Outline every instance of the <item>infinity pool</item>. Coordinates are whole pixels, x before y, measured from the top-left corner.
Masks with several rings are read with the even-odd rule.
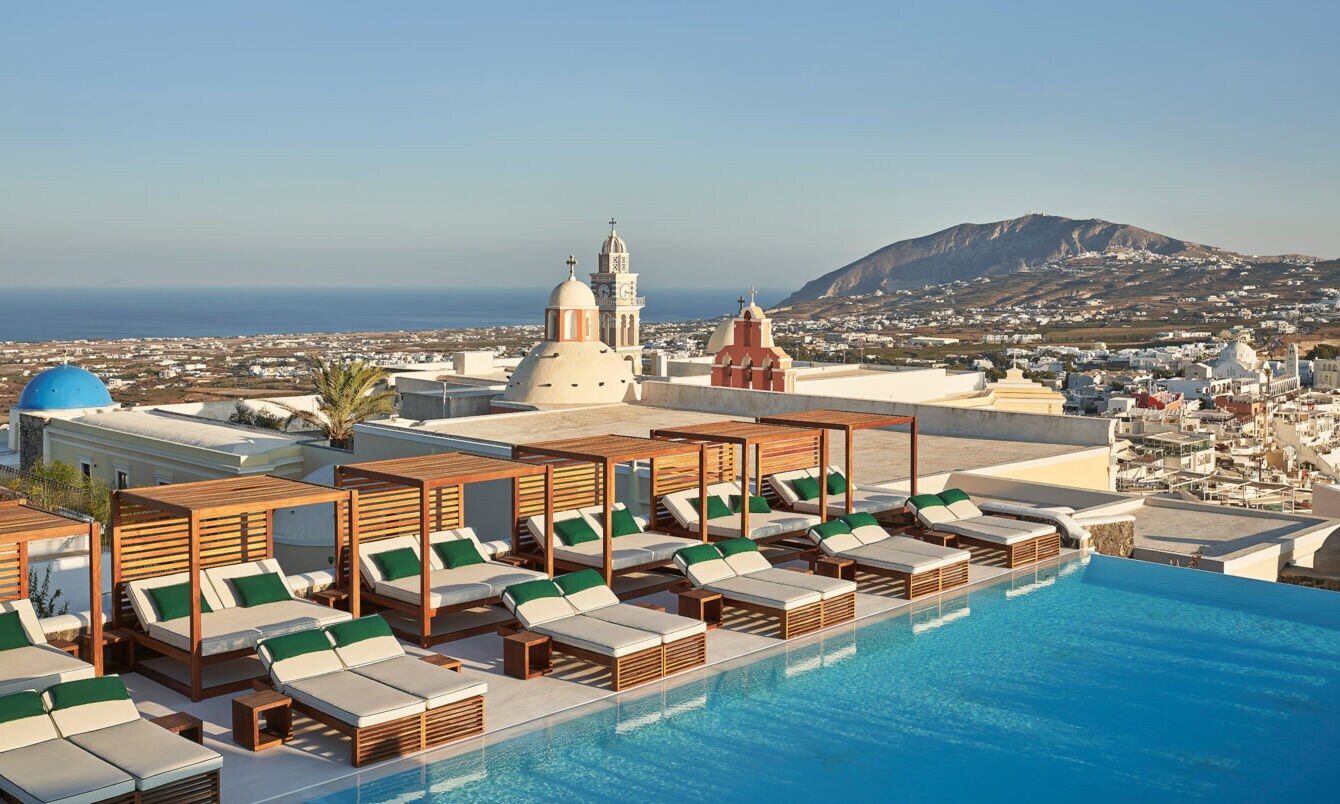
[[[1340,747],[1340,594],[1094,556],[1065,564],[788,647],[782,652],[638,697],[620,696],[574,718],[436,761],[429,758],[380,768],[300,796],[322,802],[732,800],[815,801],[1078,800],[1205,801],[1333,800]]]

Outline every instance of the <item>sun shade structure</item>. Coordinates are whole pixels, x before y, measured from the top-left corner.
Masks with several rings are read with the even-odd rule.
[[[709,483],[739,481],[742,494],[770,495],[762,479],[768,474],[804,468],[827,466],[827,443],[822,429],[726,420],[686,426],[652,430],[652,438],[704,444],[708,458],[705,475]],[[751,532],[749,524],[751,506],[744,504],[740,512],[740,536],[748,536]],[[827,490],[821,484],[819,501],[822,521],[827,509]],[[707,497],[704,493],[701,499],[700,522],[706,519]]]
[[[189,685],[148,665],[138,665],[136,671],[196,699],[247,688],[251,679],[228,681],[206,689],[203,679],[204,665],[255,654],[255,643],[207,654],[202,650],[201,599],[205,584],[214,581],[201,578],[201,571],[244,564],[258,567],[257,571],[279,571],[274,558],[274,512],[279,509],[321,504],[334,504],[334,534],[351,522],[356,500],[348,491],[269,475],[204,481],[115,491],[112,500],[112,627],[128,632],[135,642],[190,666]],[[135,589],[147,588],[146,580],[185,573],[182,583],[188,585],[189,627],[185,650],[150,634],[132,602],[132,583],[141,582]],[[326,609],[313,603],[314,609]]]
[[[102,649],[101,528],[98,522],[86,522],[30,507],[22,499],[0,500],[0,602],[29,600],[29,548],[31,543],[38,540],[71,538],[86,535],[88,539],[90,609],[90,623],[86,656],[99,676],[103,668]]]
[[[553,513],[600,506],[603,549],[601,572],[606,585],[611,582],[613,575],[613,514],[616,501],[615,481],[617,465],[640,461],[649,461],[651,482],[651,510],[649,531],[660,531],[659,498],[665,494],[696,487],[706,496],[707,454],[701,444],[617,435],[605,435],[517,445],[513,449],[514,458],[550,467],[554,477]],[[554,530],[552,517],[546,522],[543,549],[546,571],[552,576],[554,569]],[[517,532],[521,534],[526,517],[535,515],[533,510],[518,511]],[[705,519],[698,535],[703,542],[707,539]],[[669,564],[671,556],[651,564]],[[645,569],[648,565],[639,565],[628,570]],[[574,565],[567,569],[582,569]]]
[[[435,607],[430,566],[435,535],[464,528],[464,486],[475,483],[511,480],[514,520],[519,511],[535,509],[548,519],[552,516],[553,483],[550,469],[545,466],[465,453],[444,453],[336,466],[336,486],[358,492],[358,510],[337,562],[338,585],[350,591],[351,613],[360,616],[362,599],[412,615],[419,623],[418,633],[411,636],[423,646],[471,635],[474,630],[461,630],[438,636],[431,634],[434,615],[497,603],[501,592],[455,604]],[[412,603],[365,589],[360,556],[361,547],[389,539],[416,539],[420,561],[418,602]],[[517,533],[512,533],[512,554],[518,553]]]
[[[801,428],[819,428],[825,431],[840,431],[845,435],[845,472],[846,478],[845,513],[852,514],[853,494],[855,483],[853,476],[853,433],[858,430],[908,425],[910,434],[910,496],[916,496],[918,479],[917,460],[917,418],[913,416],[900,416],[829,409],[814,410],[759,418],[758,423]]]

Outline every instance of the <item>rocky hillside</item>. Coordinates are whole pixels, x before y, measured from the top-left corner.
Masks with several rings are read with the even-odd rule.
[[[860,295],[984,277],[994,277],[1088,252],[1143,251],[1171,257],[1210,258],[1217,256],[1238,256],[1204,245],[1172,238],[1137,227],[1094,219],[1079,220],[1047,215],[1031,215],[988,224],[961,224],[927,236],[897,242],[812,281],[788,298],[783,304],[828,297]]]

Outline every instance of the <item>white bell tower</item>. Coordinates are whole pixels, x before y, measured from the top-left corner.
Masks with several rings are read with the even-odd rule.
[[[609,223],[611,228],[598,257],[598,271],[590,273],[591,287],[596,299],[599,312],[599,338],[631,362],[635,373],[641,373],[640,316],[645,300],[637,294],[637,274],[630,272],[629,254],[626,245],[615,229],[616,222],[612,217]]]

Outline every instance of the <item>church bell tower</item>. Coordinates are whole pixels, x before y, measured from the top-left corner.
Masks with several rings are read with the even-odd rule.
[[[610,235],[605,239],[598,258],[598,271],[590,273],[591,285],[598,306],[600,339],[631,362],[635,373],[641,373],[640,316],[645,300],[637,294],[637,274],[630,272],[629,255],[626,245],[615,229],[616,220],[610,218]]]

